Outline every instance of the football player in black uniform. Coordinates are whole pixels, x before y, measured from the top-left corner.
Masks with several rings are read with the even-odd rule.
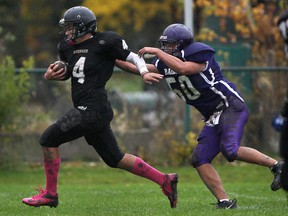
[[[272,124],[275,129],[280,132],[280,140],[279,144],[280,148],[280,155],[284,160],[284,164],[282,168],[281,182],[282,186],[285,191],[288,191],[288,138],[288,125],[287,121],[288,115],[288,88],[287,91],[286,96],[284,100],[284,105],[281,114],[278,115],[273,119]],[[277,23],[281,34],[284,40],[285,46],[285,51],[286,59],[288,59],[288,10],[282,13],[279,18]]]
[[[270,168],[275,177],[270,186],[271,190],[276,191],[281,188],[280,180],[282,163],[252,148],[240,145],[246,123],[249,116],[249,112],[244,100],[234,84],[225,78],[220,67],[214,57],[215,51],[213,48],[203,43],[194,41],[194,37],[190,29],[186,26],[180,23],[175,23],[166,27],[159,39],[160,48],[148,47],[144,47],[138,52],[141,57],[147,53],[156,57],[151,64],[147,64],[149,71],[163,74],[165,80],[172,91],[189,105],[194,107],[203,115],[205,123],[197,139],[198,143],[192,152],[191,164],[197,171],[202,180],[217,200],[216,208],[221,209],[229,209],[237,207],[236,199],[230,199],[223,186],[221,178],[212,163],[213,159],[220,153],[230,162],[237,160],[255,164]],[[122,69],[129,70],[132,72],[137,72],[137,68],[129,62],[121,62]]]
[[[96,18],[94,14],[89,8],[78,6],[67,10],[59,23],[64,29],[65,40],[60,42],[58,46],[60,59],[68,63],[67,70],[61,69],[56,71],[56,64],[50,64],[44,76],[46,80],[65,80],[71,77],[72,93],[72,98],[74,107],[45,130],[40,139],[40,143],[42,147],[44,160],[44,166],[46,177],[46,189],[39,189],[40,193],[36,195],[22,200],[25,204],[36,207],[41,206],[57,207],[58,203],[57,182],[61,159],[58,148],[62,144],[78,138],[84,136],[88,144],[93,147],[107,165],[113,168],[118,168],[126,170],[136,175],[144,177],[160,185],[164,194],[168,197],[172,208],[176,208],[177,198],[177,187],[178,177],[176,173],[166,174],[160,172],[145,162],[140,158],[130,154],[125,154],[119,149],[118,144],[109,123],[113,120],[113,112],[110,105],[105,88],[106,83],[111,77],[114,67],[116,59],[132,62],[137,67],[145,82],[150,83],[161,79],[162,75],[148,72],[145,61],[136,54],[128,50],[125,40],[114,32],[95,32],[96,28]]]

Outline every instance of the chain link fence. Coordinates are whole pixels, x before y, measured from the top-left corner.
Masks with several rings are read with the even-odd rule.
[[[189,108],[167,88],[164,82],[151,86],[147,86],[140,82],[139,90],[126,92],[112,86],[108,87],[109,98],[113,107],[115,117],[112,123],[112,127],[123,151],[138,155],[151,162],[159,163],[170,160],[172,156],[168,151],[173,153],[173,148],[178,148],[182,145],[187,147],[187,133],[195,134],[191,145],[196,145],[197,135],[203,126],[202,117],[194,108]],[[242,145],[249,146],[268,153],[278,154],[278,141],[279,135],[271,126],[272,117],[281,110],[288,82],[288,67],[227,67],[223,68],[224,74],[229,80],[234,82],[249,106],[250,118],[246,127]],[[27,110],[27,127],[9,134],[1,134],[0,149],[1,164],[22,161],[36,163],[42,163],[42,154],[38,139],[45,128],[72,107],[70,96],[70,81],[62,82],[48,82],[42,79],[43,69],[39,68],[30,71],[33,88],[30,101],[25,106]],[[102,161],[94,150],[81,138],[72,142],[62,145],[60,149],[63,160]],[[123,82],[129,82],[131,76],[127,72],[127,77],[122,75],[120,80],[116,80],[116,83]],[[119,79],[116,74],[111,79]],[[189,157],[190,153],[185,153],[184,157]],[[116,70],[115,74],[124,73]]]

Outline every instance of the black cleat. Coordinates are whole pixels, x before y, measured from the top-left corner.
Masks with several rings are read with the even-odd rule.
[[[280,178],[282,188],[287,192],[288,192],[288,163],[286,160],[283,164],[282,168],[281,179]]]
[[[228,201],[221,201],[223,202],[218,201],[217,205],[216,203],[216,208],[219,209],[233,209],[237,208],[237,200],[235,199],[231,200],[230,198]]]
[[[281,179],[282,167],[284,162],[276,162],[278,163],[274,165],[270,168],[272,173],[274,174],[274,179],[270,186],[272,191],[276,191],[280,189],[282,187],[281,184]]]

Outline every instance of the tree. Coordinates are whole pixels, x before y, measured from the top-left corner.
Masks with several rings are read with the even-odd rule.
[[[120,33],[123,33],[123,27],[128,26],[132,26],[132,29],[137,32],[142,31],[145,23],[152,19],[158,18],[160,13],[163,18],[161,19],[167,22],[171,21],[182,20],[183,14],[182,15],[183,10],[181,5],[183,5],[183,1],[167,0],[140,0],[136,1],[122,0],[117,1],[93,0],[84,0],[84,5],[92,9],[97,16],[99,20],[100,25],[104,28],[111,28]]]
[[[23,61],[29,56],[34,56],[35,60],[35,66],[40,67],[46,67],[50,62],[55,61],[57,55],[57,51],[56,49],[59,38],[58,34],[60,30],[58,26],[58,23],[65,10],[73,6],[81,4],[83,0],[77,0],[69,1],[61,0],[53,2],[41,0],[37,1],[29,0],[20,0],[22,1],[12,0],[8,1],[0,0],[0,10],[2,17],[0,21],[0,35],[1,33],[1,28],[4,35],[5,32],[6,38],[8,35],[11,41],[5,40],[5,47],[10,47],[0,54],[3,56],[7,54],[13,56],[13,58],[17,67],[21,67]]]
[[[82,0],[70,1],[61,0],[51,3],[50,1],[40,0],[36,1],[30,0],[21,0],[21,6],[20,15],[21,25],[25,28],[21,30],[23,35],[24,33],[24,38],[18,37],[22,39],[22,43],[26,44],[25,49],[26,56],[34,56],[35,60],[36,66],[41,67],[47,67],[50,63],[55,61],[57,57],[57,44],[59,41],[59,33],[60,29],[58,23],[66,9],[76,5],[81,4]],[[23,58],[18,61],[22,62]],[[20,36],[19,34],[16,36]]]
[[[214,0],[210,1],[195,0],[195,7],[199,7],[202,11],[201,16],[204,17],[204,22],[207,26],[202,26],[202,28],[197,36],[199,40],[223,43],[221,44],[238,43],[247,44],[251,47],[253,55],[250,64],[259,66],[262,65],[282,65],[284,60],[283,53],[283,44],[276,21],[281,12],[280,4],[279,0],[260,1],[240,0],[226,0],[218,1]],[[206,22],[208,18],[216,20],[213,24],[213,26]]]
[[[7,49],[8,45],[10,45],[14,43],[16,38],[15,36],[15,32],[16,28],[15,27],[17,24],[17,15],[19,12],[19,5],[17,1],[16,0],[6,1],[0,0],[0,12],[3,17],[5,17],[5,20],[4,18],[0,19],[0,59],[4,57],[5,55],[10,54],[11,54],[11,49]]]
[[[162,31],[168,24],[176,22],[183,22],[183,1],[179,0],[139,0],[135,1],[123,0],[116,1],[94,0],[85,0],[83,5],[88,7],[96,14],[98,25],[98,30],[102,31],[111,30],[115,31],[120,34],[123,35],[131,49],[136,51],[145,45],[155,46],[156,42]]]
[[[21,121],[19,120],[24,112],[25,111],[21,109],[26,102],[28,101],[29,97],[29,89],[30,87],[29,76],[26,70],[32,67],[33,63],[33,59],[31,58],[23,63],[24,67],[20,69],[19,73],[15,75],[15,65],[13,60],[11,56],[6,56],[8,57],[4,58],[0,64],[0,134],[9,130],[19,128],[16,126],[20,126]]]

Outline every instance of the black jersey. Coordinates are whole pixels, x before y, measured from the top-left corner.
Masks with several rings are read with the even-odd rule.
[[[125,61],[130,52],[124,39],[120,36],[113,32],[97,32],[89,39],[79,44],[70,45],[66,43],[60,42],[58,46],[60,59],[66,61],[68,64],[67,73],[65,79],[71,78],[72,90],[72,99],[75,107],[85,110],[93,110],[98,108],[99,96],[101,100],[107,100],[105,89],[106,82],[110,79],[114,69],[115,60],[117,59]]]

